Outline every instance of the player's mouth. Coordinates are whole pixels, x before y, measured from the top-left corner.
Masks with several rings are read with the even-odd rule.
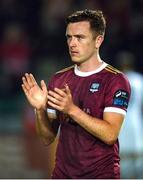
[[[80,53],[78,51],[70,51],[71,56],[76,56]]]

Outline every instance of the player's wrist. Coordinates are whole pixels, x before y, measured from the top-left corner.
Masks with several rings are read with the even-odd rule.
[[[71,117],[75,116],[79,114],[79,109],[76,105],[72,105],[74,106],[71,106],[70,111],[69,109],[68,115]]]
[[[36,107],[35,106],[34,111],[39,112],[46,111],[46,106],[41,106],[43,107]]]

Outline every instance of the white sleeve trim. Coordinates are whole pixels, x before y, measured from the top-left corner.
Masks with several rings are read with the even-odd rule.
[[[114,112],[119,113],[125,115],[126,115],[126,111],[122,109],[114,107],[106,107],[104,110],[104,112]]]
[[[47,112],[50,113],[57,115],[56,114],[56,110],[55,109],[51,109],[47,108]]]

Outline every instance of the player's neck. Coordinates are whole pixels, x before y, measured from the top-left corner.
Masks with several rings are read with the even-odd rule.
[[[101,60],[100,56],[97,56],[95,59],[95,56],[93,60],[93,58],[78,65],[78,69],[83,72],[88,72],[93,71],[99,68],[101,68],[99,67],[103,64],[103,60]]]

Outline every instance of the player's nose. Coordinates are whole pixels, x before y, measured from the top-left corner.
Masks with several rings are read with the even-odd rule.
[[[69,47],[75,47],[77,45],[77,41],[75,37],[72,37],[69,42]]]

